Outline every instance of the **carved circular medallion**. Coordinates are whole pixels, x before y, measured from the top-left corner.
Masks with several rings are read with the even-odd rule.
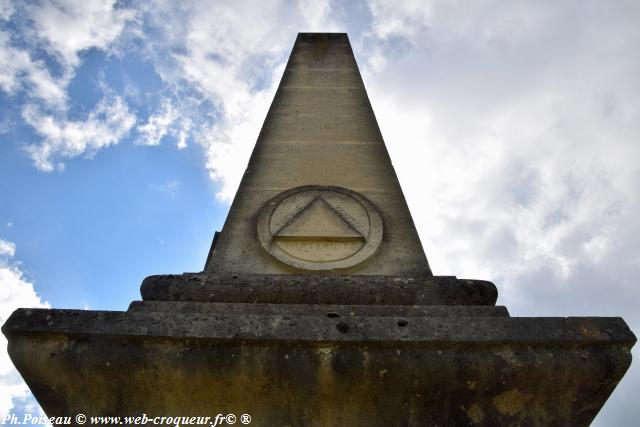
[[[360,194],[341,187],[311,185],[293,188],[277,195],[262,208],[257,221],[258,238],[266,251],[280,261],[297,268],[308,270],[332,270],[349,268],[361,263],[374,254],[382,241],[383,227],[382,218],[373,204]]]

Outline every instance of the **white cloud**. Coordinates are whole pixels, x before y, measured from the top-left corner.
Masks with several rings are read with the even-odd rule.
[[[110,137],[114,132],[106,132],[107,138],[98,138],[94,132],[96,121],[86,124],[66,119],[67,87],[82,59],[82,53],[92,48],[108,51],[118,51],[124,34],[136,35],[148,44],[148,55],[167,88],[172,90],[175,99],[163,103],[147,122],[138,127],[139,137],[136,142],[142,145],[158,145],[166,135],[175,136],[177,149],[185,148],[189,139],[200,144],[206,156],[206,165],[212,179],[222,184],[218,195],[222,200],[230,201],[242,175],[242,169],[235,165],[246,163],[273,94],[288,52],[298,31],[332,31],[337,29],[330,0],[300,2],[294,7],[285,2],[206,3],[187,1],[178,6],[169,2],[140,3],[134,8],[120,5],[114,1],[85,2],[77,0],[39,3],[23,7],[32,27],[24,33],[30,38],[27,48],[14,49],[14,59],[7,58],[6,63],[11,65],[0,83],[7,92],[13,93],[30,80],[44,105],[28,105],[22,115],[43,139],[42,143],[30,144],[29,152],[37,167],[45,172],[64,165],[56,160],[79,156],[86,150],[89,157],[101,147],[118,142]],[[44,63],[30,59],[38,49],[42,49],[63,67],[60,77],[52,78]],[[208,102],[214,105],[217,114],[202,114],[198,107]],[[157,30],[160,37],[149,37],[141,32],[143,23]],[[54,114],[44,113],[52,108],[56,95],[58,112]],[[16,69],[17,57],[26,65]],[[191,90],[198,94],[194,97],[187,93]]]
[[[409,0],[389,2],[382,0],[375,0],[367,2],[372,15],[372,20],[371,27],[376,36],[384,39],[391,36],[399,36],[410,38],[417,36],[420,31],[424,30],[431,17],[431,11],[434,2],[421,0]]]
[[[26,12],[33,27],[27,26],[21,28],[22,41],[29,41],[18,47],[11,43],[9,33],[0,31],[0,89],[11,96],[23,88],[29,98],[34,98],[49,108],[65,110],[67,99],[67,86],[73,77],[76,68],[80,63],[79,53],[92,48],[107,49],[121,35],[127,23],[135,20],[135,14],[132,10],[115,7],[115,1],[98,1],[86,2],[73,0],[45,2],[29,5],[19,4]],[[57,77],[53,75],[43,60],[35,59],[40,49],[57,58],[62,68]],[[15,14],[16,5],[7,0],[0,4],[3,20]]]
[[[30,7],[30,16],[34,24],[36,37],[49,47],[49,51],[55,53],[62,63],[70,67],[76,67],[80,61],[79,54],[91,48],[106,49],[122,34],[126,24],[136,18],[135,11],[126,8],[118,7],[116,0],[97,0],[93,1],[73,0],[57,0],[39,3]]]
[[[135,123],[135,117],[129,110],[123,99],[117,96],[107,96],[97,104],[94,110],[89,113],[85,120],[70,120],[43,113],[35,106],[31,105],[26,107],[23,112],[23,118],[42,138],[41,143],[29,145],[27,150],[37,168],[43,171],[49,172],[53,170],[54,166],[63,167],[62,160],[72,158],[80,155],[91,156],[101,149],[117,143],[126,135]]]
[[[5,256],[0,258],[0,325],[4,323],[15,309],[22,307],[39,307],[50,308],[49,304],[41,299],[36,293],[33,284],[26,280],[16,262],[12,263],[9,259],[15,252],[15,245],[11,242],[0,240],[12,249],[0,254]],[[32,399],[28,388],[13,365],[6,351],[1,351],[0,356],[0,414],[11,413],[14,404]],[[6,348],[7,344],[6,338],[0,334],[0,348]]]
[[[506,228],[510,243],[519,248],[517,264],[538,257],[555,259],[560,270],[570,273],[571,265],[588,251],[601,257],[611,248],[611,227],[636,201],[639,168],[634,160],[640,155],[638,122],[640,90],[636,77],[640,67],[632,60],[639,34],[631,34],[634,20],[611,12],[608,7],[579,14],[572,7],[538,6],[493,7],[487,1],[474,14],[433,1],[419,14],[412,2],[397,2],[392,20],[422,16],[421,23],[410,31],[412,47],[399,54],[380,71],[365,67],[369,91],[388,145],[417,218],[425,218],[421,236],[439,250],[429,257],[446,272],[460,271],[460,250],[471,251]],[[446,241],[462,231],[466,233],[458,244]],[[563,17],[574,16],[573,23],[556,26]],[[483,10],[501,10],[491,18]],[[597,68],[585,69],[582,64],[599,64]],[[513,24],[525,20],[520,29],[512,29]],[[378,26],[392,25],[383,21],[375,21]],[[392,34],[404,37],[405,29]],[[391,30],[378,30],[385,37]]]
[[[251,100],[244,103],[242,113],[235,117],[216,124],[208,128],[203,128],[195,138],[204,147],[206,156],[206,165],[212,181],[221,183],[221,187],[217,195],[222,200],[228,202],[232,199],[236,191],[247,163],[266,113],[277,83],[274,81],[269,89],[253,95]]]
[[[187,147],[187,142],[192,125],[192,120],[185,117],[180,122],[175,136],[177,141],[176,145],[179,150],[181,150]]]
[[[69,111],[67,88],[81,62],[81,54],[90,49],[113,50],[114,44],[122,34],[127,24],[136,22],[135,11],[118,6],[115,1],[94,1],[62,0],[32,4],[10,3],[3,4],[3,18],[13,15],[21,16],[19,25],[10,32],[0,31],[0,89],[9,95],[23,94],[27,102],[23,110],[23,118],[42,138],[41,142],[29,145],[28,150],[37,168],[49,172],[55,168],[63,169],[64,163],[53,164],[58,158],[70,158],[83,154],[90,156],[103,147],[117,143],[132,125],[133,118],[122,99],[118,97],[99,103],[86,122],[66,120]],[[51,63],[46,63],[51,59],[56,59]]]
[[[16,247],[14,243],[6,240],[0,239],[0,257],[7,256],[12,258],[15,254]]]
[[[10,38],[8,33],[0,31],[0,89],[11,96],[21,89],[27,89],[30,97],[42,101],[51,106],[60,107],[64,105],[66,101],[65,87],[67,83],[63,78],[57,80],[53,78],[42,61],[33,61],[28,51],[14,47],[10,42]]]
[[[171,126],[178,117],[178,113],[172,105],[170,101],[166,101],[161,104],[159,113],[150,116],[148,120],[145,124],[138,126],[137,129],[141,136],[135,142],[141,145],[148,145],[150,146],[159,145],[162,139],[169,131]]]
[[[134,142],[139,145],[153,146],[160,145],[163,139],[167,136],[171,136],[175,138],[177,148],[181,150],[187,147],[187,142],[191,134],[193,125],[193,120],[184,114],[190,114],[189,108],[184,101],[178,100],[182,111],[180,111],[174,106],[170,100],[165,100],[160,105],[157,113],[150,116],[146,122],[137,127],[137,131],[139,135]]]
[[[337,29],[335,16],[333,16],[333,5],[331,0],[302,0],[297,3],[298,11],[302,17],[300,24],[305,26],[298,31],[302,32],[329,32],[334,31]]]
[[[8,20],[14,13],[15,9],[11,1],[12,0],[0,0],[0,19],[4,20]]]
[[[287,3],[250,1],[234,4],[186,2],[177,10],[170,4],[148,8],[147,13],[151,23],[159,28],[169,29],[162,41],[152,41],[151,52],[172,52],[168,55],[156,56],[156,67],[166,83],[174,87],[182,87],[185,83],[213,104],[219,113],[214,120],[186,114],[194,105],[176,106],[184,116],[192,120],[194,140],[203,147],[210,176],[222,186],[217,196],[226,201],[231,201],[241,178],[244,166],[247,162],[274,93],[290,48],[298,31],[313,30],[331,31],[337,27],[330,19],[330,2],[304,2],[293,8]],[[184,147],[179,138],[178,147]]]
[[[640,3],[626,2],[606,5],[598,2],[512,2],[507,5],[489,0],[464,7],[434,0],[423,7],[416,2],[399,1],[388,7],[381,3],[373,3],[374,25],[362,42],[359,57],[370,97],[434,273],[494,280],[500,289],[499,303],[507,305],[513,315],[596,315],[623,316],[633,330],[640,329],[640,318],[636,305],[640,292],[634,281],[640,273],[640,223],[636,220],[640,207],[640,144],[640,63],[635,59],[640,40]],[[630,425],[639,414],[628,397],[640,392],[640,371],[635,364],[596,422],[605,425]],[[372,45],[373,58],[368,57],[368,44]]]

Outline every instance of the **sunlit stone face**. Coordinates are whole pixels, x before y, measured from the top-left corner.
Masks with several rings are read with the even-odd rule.
[[[359,264],[375,253],[382,239],[382,220],[374,205],[361,195],[347,189],[336,187],[306,186],[292,189],[278,195],[264,206],[258,221],[258,236],[264,248],[278,260],[295,267],[308,270],[326,270],[346,268]]]

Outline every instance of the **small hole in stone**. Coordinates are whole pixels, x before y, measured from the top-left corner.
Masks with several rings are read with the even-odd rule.
[[[340,332],[343,333],[347,333],[349,329],[349,324],[345,322],[341,322],[336,325],[336,329]]]
[[[334,312],[330,312],[325,315],[329,318],[337,318],[341,317],[339,313]]]
[[[400,327],[404,327],[408,325],[408,321],[404,319],[400,319],[397,321],[397,325]]]
[[[238,278],[238,275],[233,275],[232,278],[234,279]]]

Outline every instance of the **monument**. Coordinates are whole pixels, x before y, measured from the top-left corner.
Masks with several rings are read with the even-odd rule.
[[[221,234],[216,234],[203,272],[150,276],[141,283],[142,301],[133,301],[126,312],[32,309],[17,309],[2,328],[11,358],[48,416],[106,416],[183,417],[178,425],[190,424],[188,417],[211,417],[206,425],[246,423],[251,416],[251,425],[280,426],[366,425],[370,426],[479,425],[586,426],[592,421],[630,365],[635,337],[621,318],[512,318],[504,306],[496,306],[497,292],[493,283],[432,274],[381,135],[346,34],[303,34],[299,34]]]

